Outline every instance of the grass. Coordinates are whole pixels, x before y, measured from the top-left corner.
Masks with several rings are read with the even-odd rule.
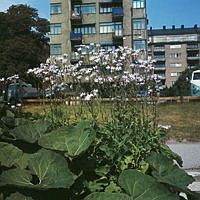
[[[196,142],[200,142],[200,102],[192,102],[194,103],[173,104],[167,104],[159,105],[158,108],[159,120],[159,124],[164,125],[170,125],[173,127],[167,132],[169,140],[184,141]]]
[[[158,117],[160,125],[171,125],[171,129],[167,131],[167,139],[173,141],[179,141],[200,142],[200,102],[194,102],[192,103],[187,103],[179,104],[181,103],[167,104],[162,104],[158,105]],[[79,118],[83,113],[86,119],[92,118],[90,112],[89,114],[88,106],[83,106],[80,114],[80,105],[76,105],[71,106],[63,105],[62,107],[58,107],[62,112],[66,111],[67,114],[63,116],[68,118],[68,120],[75,120]],[[108,108],[112,104],[102,104],[96,105],[94,109],[97,119],[105,120],[109,120],[111,114]],[[23,111],[28,112],[37,112],[41,114],[46,114],[51,107],[48,105],[28,105],[23,108]]]

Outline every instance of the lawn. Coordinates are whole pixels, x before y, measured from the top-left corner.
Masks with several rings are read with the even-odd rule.
[[[168,141],[200,142],[200,102],[195,102],[191,103],[187,103],[179,104],[181,103],[158,104],[158,113],[159,125],[171,125],[171,129],[167,131],[167,135]],[[23,107],[23,111],[28,112],[38,112],[43,114],[50,109],[50,105],[28,105]],[[69,106],[65,105],[61,108],[62,112],[67,109],[66,115],[63,115],[63,117],[68,117],[72,119],[78,118],[77,111],[81,109],[79,105],[75,106]],[[94,109],[98,119],[106,116],[108,120],[110,115],[108,107],[111,104],[99,104],[102,106],[96,106]],[[84,113],[86,118],[90,118],[92,116],[88,113],[88,109],[85,105],[82,110]]]
[[[187,103],[179,104],[181,103],[173,104],[166,104],[160,105],[158,106],[159,120],[159,124],[164,125],[171,125],[172,127],[168,132],[168,140],[185,141],[196,142],[200,142],[200,102],[196,102],[194,103]]]

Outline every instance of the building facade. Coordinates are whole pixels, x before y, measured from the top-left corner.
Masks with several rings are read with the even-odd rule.
[[[162,82],[163,87],[168,86],[166,87],[171,87],[175,82],[183,71],[188,68],[192,68],[196,66],[199,66],[200,62],[200,28],[198,28],[196,24],[193,28],[186,28],[182,24],[181,28],[177,28],[173,25],[172,28],[168,29],[163,25],[163,29],[154,29],[150,28],[148,32],[148,53],[149,57],[156,59],[157,61],[155,65],[155,73],[160,75]]]
[[[50,0],[50,35],[50,54],[55,55],[68,54],[73,55],[73,52],[82,44],[99,43],[103,48],[110,49],[114,49],[119,46],[127,46],[136,49],[143,49],[146,53],[147,45],[147,23],[146,4],[146,0]]]

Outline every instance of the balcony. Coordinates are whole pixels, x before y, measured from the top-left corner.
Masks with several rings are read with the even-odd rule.
[[[165,51],[165,47],[154,47],[154,52],[164,52]]]
[[[161,71],[162,69],[162,71],[166,70],[165,65],[154,65],[154,70],[157,71]]]
[[[80,33],[70,33],[70,39],[73,41],[81,41],[82,39],[82,34]]]
[[[165,55],[154,55],[154,59],[156,59],[158,61],[165,61]]]
[[[167,79],[166,78],[165,74],[157,74],[161,80]]]
[[[73,12],[71,16],[71,19],[72,23],[77,23],[75,22],[80,23],[81,23],[82,19],[82,15],[79,13],[77,13]]]
[[[80,54],[79,54],[76,52],[72,52],[71,57],[71,63],[75,63],[79,61],[80,59]]]
[[[114,8],[113,7],[112,12],[113,19],[120,20],[118,19],[123,19],[123,8]]]
[[[115,30],[112,35],[113,36],[113,40],[123,40],[123,31],[121,30]]]
[[[124,1],[122,0],[112,0],[112,3],[122,3]]]
[[[198,55],[188,55],[187,60],[199,60],[200,58],[200,56]]]
[[[194,45],[187,45],[187,49],[188,51],[192,51],[199,50],[199,48],[197,44],[192,44]]]
[[[71,0],[71,4],[81,4],[82,2],[82,0]]]

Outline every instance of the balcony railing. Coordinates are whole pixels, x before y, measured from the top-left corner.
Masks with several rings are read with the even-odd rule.
[[[123,31],[121,30],[115,30],[113,33],[113,39],[123,39]]]
[[[163,55],[154,55],[154,59],[158,60],[159,61],[165,61],[165,56]]]
[[[161,50],[161,52],[165,51],[165,48],[163,47],[154,47],[154,51],[156,52],[160,52]]]
[[[82,0],[71,0],[71,3],[74,4],[78,4],[82,3]]]
[[[199,49],[198,45],[187,45],[187,50],[198,50]]]
[[[113,3],[122,3],[124,1],[122,0],[112,0]]]
[[[76,41],[80,41],[82,38],[82,34],[80,33],[70,33],[70,39]]]
[[[80,54],[76,53],[77,52],[72,52],[71,57],[71,62],[78,62],[80,59]]]
[[[112,12],[113,17],[123,17],[123,8],[114,8],[113,7]]]
[[[72,12],[71,19],[73,21],[81,21],[82,19],[82,17],[81,13],[78,13]]]
[[[165,65],[155,65],[154,68],[154,70],[166,70]]]
[[[199,60],[200,58],[200,56],[198,55],[190,55],[186,58],[189,60]]]
[[[166,79],[166,78],[165,74],[156,74],[158,75],[160,79]]]

